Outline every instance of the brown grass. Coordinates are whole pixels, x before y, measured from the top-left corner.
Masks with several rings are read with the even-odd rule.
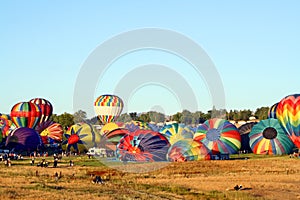
[[[98,161],[93,159],[94,164],[86,165],[87,160],[82,157],[72,158],[75,162],[75,167],[68,167],[68,159],[63,159],[59,164],[59,168],[43,168],[29,165],[29,159],[24,161],[13,161],[12,167],[8,168],[2,162],[0,168],[1,173],[0,178],[0,199],[52,199],[50,200],[59,199],[243,199],[300,199],[300,192],[299,188],[300,178],[300,160],[286,156],[284,157],[263,157],[259,158],[255,157],[245,160],[205,161],[178,163],[171,163],[165,167],[155,171],[144,173],[128,173],[119,171],[103,166],[96,166]],[[93,175],[101,175],[105,180],[105,184],[100,185],[91,183]],[[244,190],[237,191],[233,191],[233,187],[238,184],[243,186]],[[56,172],[62,176],[57,179],[55,175]]]

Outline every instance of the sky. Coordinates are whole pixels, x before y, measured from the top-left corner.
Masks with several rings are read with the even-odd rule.
[[[82,95],[74,95],[79,77],[95,50],[111,39],[134,30],[153,28],[170,31],[190,39],[199,45],[213,64],[218,74],[214,77],[221,80],[222,84],[219,88],[224,94],[225,109],[249,109],[254,111],[259,107],[272,105],[290,94],[299,93],[300,54],[300,2],[296,0],[280,1],[273,0],[259,1],[168,1],[98,1],[94,0],[82,1],[59,0],[27,1],[2,0],[0,4],[0,62],[2,89],[0,97],[0,113],[9,113],[14,104],[39,97],[49,100],[54,108],[54,113],[59,114],[66,112],[73,113],[80,109],[74,106],[74,98],[89,99]],[[179,55],[156,48],[142,48],[113,58],[102,74],[98,76],[96,81],[87,79],[84,87],[92,89],[94,99],[103,94],[123,94],[123,98],[127,99],[125,112],[157,110],[169,114],[173,114],[184,109],[207,111],[213,107],[215,97],[210,89],[212,83],[208,84],[205,76],[195,71],[192,64]],[[94,116],[93,103],[90,99],[81,102],[89,117]],[[113,50],[117,51],[127,45],[125,41]],[[181,97],[182,90],[192,96]],[[96,57],[100,59],[109,59],[103,54]],[[158,70],[148,72],[151,67]],[[137,82],[138,77],[145,82]],[[176,45],[180,41],[172,41]]]

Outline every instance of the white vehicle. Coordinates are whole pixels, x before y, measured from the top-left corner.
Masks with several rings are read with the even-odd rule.
[[[106,149],[104,148],[100,148],[92,147],[94,148],[90,148],[87,153],[88,156],[96,156],[105,157],[107,156]]]

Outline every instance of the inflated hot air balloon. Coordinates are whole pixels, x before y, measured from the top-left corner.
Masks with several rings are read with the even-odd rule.
[[[251,153],[252,151],[251,146],[250,148],[250,143],[249,143],[250,141],[249,134],[251,131],[253,127],[253,126],[257,124],[257,122],[249,122],[245,124],[244,124],[238,128],[238,130],[241,136],[241,146],[240,150],[244,152]]]
[[[168,124],[166,125],[158,131],[162,134],[168,139],[171,145],[172,145],[180,140],[187,139],[193,139],[194,133],[189,127],[183,124],[173,123],[172,124]]]
[[[10,116],[5,114],[0,114],[0,127],[2,138],[4,138],[9,135],[10,130],[15,128],[12,121],[11,120]]]
[[[113,122],[118,118],[122,111],[124,105],[122,99],[119,97],[115,95],[101,95],[95,100],[94,105],[94,109],[100,121],[104,124],[111,122]]]
[[[292,150],[294,146],[293,142],[292,142],[288,136],[281,127],[280,124],[277,119],[267,119],[261,121],[253,127],[250,134],[249,133],[250,141],[250,145],[254,154],[267,154],[276,155],[289,154]]]
[[[241,137],[239,133],[237,128],[227,120],[214,118],[215,119],[210,119],[204,122],[202,125],[198,126],[197,130],[194,136],[194,140],[202,142],[213,154],[223,153],[227,153],[232,154],[237,153],[241,146]]]
[[[116,129],[106,133],[107,134],[102,135],[101,141],[100,143],[100,147],[113,150],[114,151],[116,151],[116,146],[120,141],[123,136],[130,133],[127,129],[117,128],[119,129]]]
[[[14,150],[15,151],[33,151],[38,149],[42,146],[42,142],[40,137],[38,133],[33,129],[25,127],[21,127],[13,130],[8,136],[6,140],[6,146],[9,148]]]
[[[300,148],[300,94],[293,94],[295,95],[290,95],[282,99],[278,104],[276,114],[278,120],[284,129],[286,133],[290,136],[291,139],[298,148]]]
[[[88,150],[89,148],[96,147],[100,142],[100,135],[96,130],[91,124],[83,123],[79,123],[70,127],[68,131],[64,134],[63,135],[62,149],[65,151],[80,152]]]
[[[133,132],[137,130],[151,130],[151,129],[147,123],[146,122],[136,121],[132,121],[125,123],[125,129],[127,129],[131,132]]]
[[[197,160],[210,160],[210,152],[204,144],[200,142],[196,141],[192,139],[184,139],[179,141],[174,144],[169,148],[167,156],[169,161],[176,162],[194,161]]]
[[[276,119],[276,117],[277,119],[276,114],[278,103],[275,103],[275,104],[271,106],[268,112],[268,118],[272,118]]]
[[[100,131],[100,135],[104,135],[114,130],[119,129],[124,127],[124,125],[119,124],[112,122],[105,124],[101,129]]]
[[[117,146],[117,151],[116,151],[118,158],[122,161],[144,162],[153,161],[166,161],[166,157],[168,149],[169,149],[170,145],[167,139],[162,135],[160,133],[149,130],[137,130],[126,135],[121,139]]]
[[[33,98],[35,99],[31,99],[29,102],[33,103],[39,106],[41,111],[41,117],[39,121],[39,123],[41,123],[49,120],[53,112],[53,107],[51,103],[47,100],[42,98]]]
[[[62,126],[58,123],[53,123],[53,124],[49,126],[40,133],[40,135],[42,139],[44,144],[58,143],[62,142],[62,137],[64,132]]]
[[[39,121],[41,116],[41,112],[40,108],[36,104],[29,102],[21,102],[16,104],[15,104],[11,110],[11,114],[10,115],[13,122],[17,127],[22,127],[35,128]]]

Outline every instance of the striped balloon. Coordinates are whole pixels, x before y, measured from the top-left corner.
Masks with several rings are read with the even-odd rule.
[[[294,145],[293,143],[288,136],[281,127],[281,126],[277,119],[267,119],[261,121],[253,127],[249,135],[250,139],[250,145],[253,152],[253,153],[258,154],[265,154],[276,155],[289,154],[291,151]]]
[[[101,95],[95,100],[94,105],[94,109],[100,121],[104,124],[111,122],[113,122],[118,118],[122,111],[124,105],[122,100],[120,97],[113,95]]]
[[[133,132],[137,130],[152,130],[148,124],[149,123],[138,121],[134,121],[135,120],[125,123],[124,128],[130,130],[128,131]]]
[[[2,135],[2,138],[6,138],[4,137],[8,136],[9,133],[11,129],[11,127],[13,123],[11,120],[10,116],[5,114],[0,114],[0,135]]]
[[[295,95],[290,95],[282,99],[278,104],[276,114],[278,119],[280,123],[283,127],[286,132],[290,137],[297,147],[300,148],[300,94],[293,94]]]
[[[39,121],[41,116],[41,112],[40,108],[36,104],[29,102],[22,102],[15,104],[11,110],[11,114],[10,115],[13,122],[17,127],[24,127],[33,128],[37,125]]]
[[[277,103],[273,105],[272,105],[269,110],[268,113],[268,118],[272,118],[277,119],[276,114],[278,103]]]
[[[42,98],[33,98],[35,99],[31,99],[29,102],[33,103],[39,106],[41,110],[41,117],[39,123],[39,124],[41,123],[49,120],[53,112],[53,107],[51,103],[47,100]]]
[[[213,154],[223,153],[227,153],[232,154],[237,153],[241,146],[241,137],[239,133],[237,128],[227,120],[214,118],[215,119],[210,119],[206,121],[201,125],[198,127],[196,132],[194,136],[194,140],[202,142]]]
[[[167,157],[169,161],[176,162],[192,161],[197,160],[210,160],[210,152],[204,144],[200,142],[196,141],[192,139],[184,139],[177,142],[170,147],[168,151]]]
[[[171,145],[172,145],[180,140],[185,139],[193,139],[194,133],[189,127],[183,124],[173,123],[172,124],[168,124],[166,125],[158,131],[162,134],[168,139]]]

